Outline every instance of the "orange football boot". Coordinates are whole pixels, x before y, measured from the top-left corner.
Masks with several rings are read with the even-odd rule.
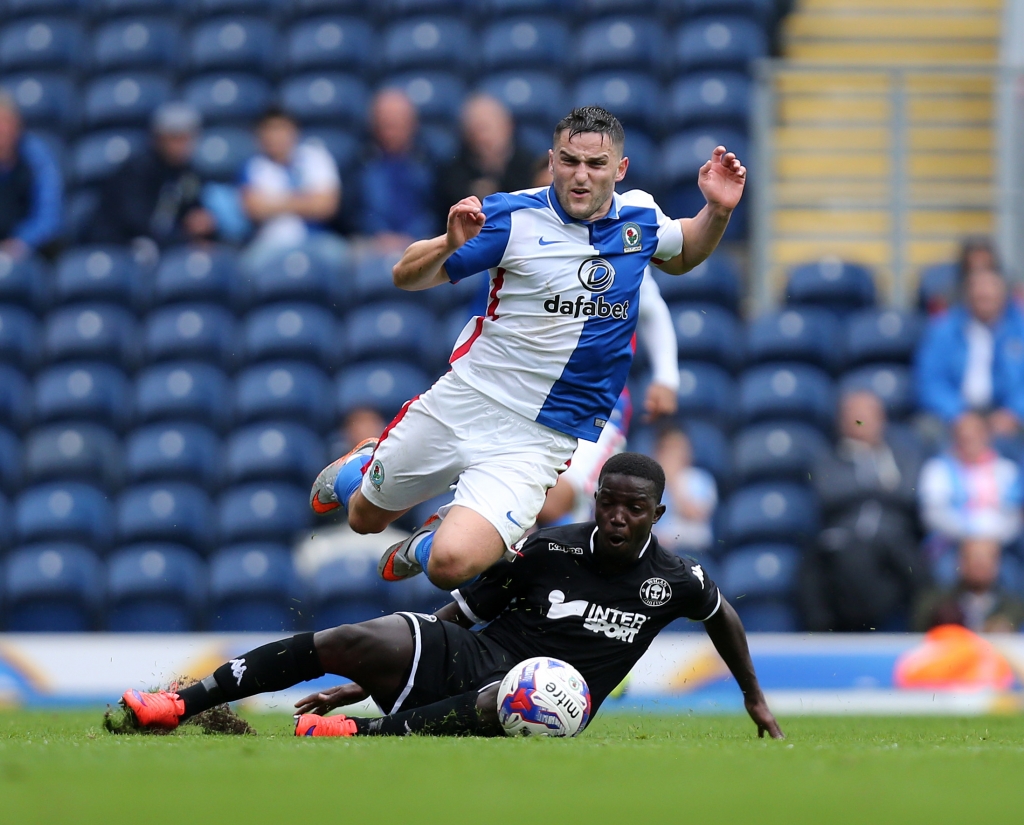
[[[354,721],[343,715],[339,715],[327,717],[314,714],[302,714],[296,718],[295,736],[318,736],[349,737],[357,735],[357,729]]]
[[[162,691],[150,693],[132,689],[124,693],[121,700],[123,704],[133,712],[140,726],[144,728],[156,728],[172,730],[178,726],[180,718],[185,712],[184,702],[179,697],[177,693]]]
[[[342,466],[358,456],[370,456],[378,444],[379,438],[369,438],[356,445],[351,451],[327,466],[319,473],[312,487],[310,498],[310,505],[316,514],[323,515],[331,512],[341,506],[334,488],[338,474]]]
[[[403,580],[424,572],[422,567],[416,559],[413,548],[424,535],[435,531],[440,527],[441,517],[434,513],[420,528],[407,538],[389,547],[380,559],[378,566],[379,575],[386,581],[393,582]]]

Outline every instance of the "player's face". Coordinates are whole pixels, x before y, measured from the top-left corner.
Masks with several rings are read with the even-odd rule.
[[[577,220],[596,220],[603,217],[610,209],[615,183],[624,178],[628,165],[628,159],[622,156],[620,148],[615,146],[607,136],[599,133],[584,133],[569,137],[569,130],[563,130],[558,136],[553,149],[549,151],[550,167],[556,196],[565,212]]]
[[[595,514],[598,527],[598,532],[595,547],[599,555],[619,558],[624,561],[636,559],[648,539],[654,524],[666,509],[654,497],[654,484],[648,480],[623,475],[613,474],[604,478],[596,494]]]

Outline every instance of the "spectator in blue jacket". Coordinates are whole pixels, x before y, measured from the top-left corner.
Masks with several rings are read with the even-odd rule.
[[[936,417],[948,425],[966,411],[972,410],[983,414],[993,435],[1010,436],[1018,433],[1024,416],[1024,314],[1008,298],[1007,284],[998,273],[990,269],[979,269],[966,273],[962,285],[963,303],[931,321],[918,350],[915,368],[919,404],[924,412]]]
[[[19,110],[13,98],[0,91],[0,250],[14,257],[27,255],[54,240],[60,231],[63,190],[63,181],[57,163],[45,143],[37,136],[24,132]]]

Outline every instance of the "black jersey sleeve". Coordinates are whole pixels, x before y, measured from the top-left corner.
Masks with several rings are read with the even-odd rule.
[[[706,621],[716,614],[721,604],[721,594],[716,584],[704,570],[698,561],[688,557],[682,557],[680,560],[685,569],[682,574],[681,588],[683,592],[679,594],[679,609],[680,615],[695,621]]]
[[[530,538],[522,545],[513,561],[501,560],[493,565],[481,574],[475,580],[452,591],[452,596],[465,616],[478,624],[489,622],[495,618],[516,598],[522,594],[524,586],[529,574],[529,568],[533,567],[537,558],[536,543]]]

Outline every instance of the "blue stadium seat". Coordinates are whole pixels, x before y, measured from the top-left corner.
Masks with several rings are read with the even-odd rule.
[[[792,305],[816,305],[843,314],[873,306],[876,298],[874,280],[871,270],[865,266],[842,261],[837,258],[824,258],[817,262],[800,265],[791,270],[786,287],[785,303]]]
[[[163,14],[169,14],[176,15],[185,0],[92,0],[89,4],[88,13],[97,18],[112,18],[130,15]]]
[[[219,17],[201,22],[191,32],[185,50],[190,70],[196,73],[221,70],[236,70],[252,72],[258,74],[270,74],[278,62],[276,29],[269,21],[253,17],[240,15]]]
[[[206,571],[200,558],[187,548],[165,543],[146,543],[123,548],[111,556],[108,565],[106,630],[114,632],[189,632],[200,629],[206,586]]]
[[[393,358],[416,362],[427,368],[434,366],[435,354],[425,343],[433,341],[436,335],[436,326],[433,314],[426,308],[412,304],[395,302],[386,303],[382,302],[364,306],[348,314],[345,319],[345,353],[347,362]]]
[[[34,314],[23,307],[11,304],[0,304],[0,361],[25,370],[31,369],[37,363],[40,332],[39,325]]]
[[[943,262],[923,267],[920,272],[917,299],[917,309],[932,314],[943,311],[954,304],[957,299],[957,285],[959,274],[959,265],[955,262]]]
[[[783,362],[765,364],[746,370],[740,378],[739,395],[739,412],[744,423],[748,424],[771,419],[789,418],[806,421],[815,425],[827,433],[831,431],[835,410],[835,405],[833,384],[826,373],[817,367],[805,364]]]
[[[575,64],[580,72],[598,71],[610,69],[635,69],[641,71],[652,71],[658,69],[659,56],[664,52],[662,29],[653,19],[640,17],[616,17],[586,23],[575,35],[576,49]]]
[[[314,126],[303,130],[303,138],[312,143],[317,143],[327,150],[335,160],[341,172],[343,179],[356,162],[362,149],[360,141],[351,131],[320,126]]]
[[[631,129],[626,137],[625,155],[629,160],[629,166],[623,182],[616,187],[620,193],[634,189],[650,190],[657,187],[660,173],[658,149],[653,140],[645,133],[637,129]],[[541,139],[533,153],[539,157],[543,156],[551,144],[551,135],[541,132]]]
[[[746,352],[748,363],[755,364],[772,361],[797,361],[810,363],[832,372],[842,364],[843,328],[831,312],[815,307],[795,307],[767,313],[753,320],[746,328]]]
[[[198,141],[193,161],[195,167],[203,176],[236,184],[244,165],[257,151],[257,144],[252,130],[240,127],[223,126],[205,129]]]
[[[148,141],[144,129],[105,129],[84,136],[73,144],[71,163],[76,184],[81,185],[97,184],[105,179],[127,160],[141,151],[147,146]]]
[[[46,317],[43,328],[43,341],[45,358],[50,363],[82,359],[106,361],[132,369],[137,363],[138,347],[135,319],[129,311],[117,305],[98,303],[79,303],[65,306],[54,310]]]
[[[250,304],[257,305],[291,299],[308,301],[330,306],[346,299],[343,293],[345,273],[338,270],[338,264],[316,254],[315,248],[301,248],[282,251],[250,272],[248,287]]]
[[[225,369],[231,369],[240,357],[240,344],[233,314],[222,306],[214,304],[186,304],[168,306],[155,310],[146,317],[142,336],[143,354],[147,362],[186,359],[208,362]]]
[[[715,16],[723,14],[736,14],[746,16],[764,25],[771,23],[775,16],[777,4],[772,0],[681,0],[680,10],[687,19],[694,19],[704,16]]]
[[[259,75],[236,72],[216,72],[199,76],[185,84],[182,90],[182,97],[199,111],[205,123],[210,124],[230,122],[249,122],[258,117],[265,111],[273,97],[269,83]]]
[[[736,401],[736,391],[734,382],[727,371],[716,365],[695,361],[682,361],[680,365],[680,387],[678,393],[679,415],[686,418],[699,418],[714,421],[728,428],[732,423],[735,415]]]
[[[23,461],[21,440],[9,429],[0,426],[0,491],[14,492],[21,488],[23,481]],[[9,524],[9,517],[6,500],[0,507],[0,520],[4,525],[0,530],[0,548],[5,544],[4,540]]]
[[[691,442],[694,465],[705,469],[714,476],[721,496],[723,491],[731,486],[733,477],[729,438],[723,431],[719,423],[692,418],[679,423]],[[629,434],[629,449],[649,455],[653,455],[655,442],[658,434],[659,427],[634,423]],[[638,392],[633,395],[635,404],[643,397],[643,393]]]
[[[285,9],[289,0],[181,0],[186,15],[194,19],[202,20],[214,16],[235,13],[245,15],[264,15],[271,16]]]
[[[13,19],[20,18],[31,15],[75,15],[81,11],[81,0],[5,0],[0,6],[0,18]]]
[[[51,17],[36,17],[9,23],[0,30],[0,74],[29,69],[75,69],[81,64],[83,36],[80,24],[76,20]]]
[[[367,8],[365,0],[293,0],[291,11],[292,17],[299,18],[330,13],[350,13],[356,16],[360,16],[367,13]]]
[[[209,611],[209,630],[220,632],[286,632],[308,627],[310,617],[301,600],[302,591],[288,546],[261,542],[224,547],[210,558]]]
[[[0,552],[10,545],[13,535],[13,526],[11,514],[11,508],[6,497],[0,492]],[[0,436],[0,461],[4,462],[0,470],[0,483],[10,483],[14,473],[20,472],[20,464],[8,463],[11,457],[6,453],[12,443],[4,436]],[[15,483],[20,483],[20,477],[15,479]],[[21,460],[15,455],[15,460]],[[14,446],[18,446],[15,440]]]
[[[846,368],[866,363],[879,362],[910,363],[913,359],[924,324],[921,315],[888,309],[870,309],[857,312],[850,316],[846,322],[844,352]]]
[[[316,304],[288,302],[268,305],[252,311],[246,316],[243,326],[244,350],[247,361],[254,362],[277,358],[290,358],[313,361],[327,369],[333,368],[340,362],[343,340],[341,332],[331,312]]]
[[[377,573],[373,560],[363,557],[353,557],[330,562],[320,567],[310,583],[310,590],[315,629],[325,629],[344,624],[356,623],[379,617],[390,610],[387,601],[387,586]]]
[[[439,68],[460,70],[467,67],[469,56],[475,52],[474,44],[475,39],[470,28],[460,18],[425,17],[399,21],[384,29],[380,58],[385,71],[399,71],[421,68]]]
[[[422,125],[417,134],[417,140],[431,162],[441,165],[449,163],[456,158],[460,142],[455,130],[438,124],[430,123]]]
[[[661,88],[656,80],[649,75],[638,72],[622,71],[585,75],[574,88],[572,103],[574,107],[596,105],[612,111],[627,127],[636,126],[651,132],[658,130],[663,112]]]
[[[9,632],[77,632],[95,629],[103,594],[102,567],[96,556],[88,548],[68,543],[50,543],[24,547],[10,554],[3,571],[3,591],[0,601],[5,607],[4,629]]]
[[[816,536],[819,526],[819,515],[816,497],[808,487],[788,482],[764,482],[744,487],[735,492],[728,500],[723,519],[724,539],[732,547],[759,542],[790,542],[801,545]]]
[[[45,426],[33,430],[26,435],[24,464],[26,481],[32,484],[52,480],[80,480],[102,485],[108,490],[120,487],[122,466],[119,439],[109,428],[86,422]]]
[[[227,427],[231,420],[231,410],[228,380],[222,371],[212,365],[191,361],[177,361],[152,366],[140,372],[135,385],[135,410],[138,423],[176,419],[195,420],[221,430]]]
[[[369,103],[369,94],[364,83],[354,76],[335,72],[315,72],[290,77],[280,86],[280,96],[283,108],[303,124],[324,123],[334,126],[343,125],[356,128],[364,123]]]
[[[745,599],[737,605],[737,612],[747,633],[792,633],[801,630],[801,624],[797,608],[789,600],[779,600],[769,599],[753,601],[747,604]]]
[[[744,358],[742,327],[734,315],[719,305],[708,303],[675,303],[669,306],[676,332],[680,359],[690,361],[712,361],[733,373],[741,367]]]
[[[30,422],[32,410],[32,397],[29,383],[21,371],[6,364],[0,364],[0,425],[4,425],[16,430],[24,428]]]
[[[37,256],[29,256],[16,259],[5,252],[0,252],[0,302],[19,305],[29,309],[38,311],[46,307],[48,300],[47,286],[51,278],[45,262]]]
[[[718,583],[733,601],[742,596],[744,600],[783,599],[793,596],[796,590],[802,554],[798,548],[788,544],[757,544],[734,549],[724,558],[721,577]]]
[[[57,304],[81,301],[100,301],[131,306],[142,299],[143,274],[129,251],[125,247],[111,246],[84,246],[72,249],[63,255],[58,264],[53,287],[53,302]]]
[[[553,15],[561,14],[567,7],[566,0],[479,0],[477,6],[480,14],[485,15],[487,19],[493,19],[497,17],[529,13],[549,13]]]
[[[893,420],[903,420],[915,411],[916,397],[916,387],[911,369],[902,364],[883,363],[865,365],[843,375],[839,384],[839,392],[844,393],[853,390],[867,390],[878,396],[883,402],[888,417]]]
[[[463,0],[383,0],[380,4],[381,12],[390,18],[404,16],[449,13],[457,15],[465,12],[470,4]]]
[[[207,494],[199,487],[179,481],[157,481],[126,489],[117,499],[117,530],[119,543],[125,544],[147,541],[174,542],[205,553],[213,547],[213,509]]]
[[[90,68],[101,72],[129,69],[151,68],[160,69],[172,69],[179,65],[181,52],[179,28],[173,20],[159,17],[126,17],[109,21],[97,28],[93,36],[90,61]]]
[[[336,379],[336,403],[339,416],[343,416],[355,408],[366,407],[378,410],[385,418],[393,417],[405,402],[428,389],[431,382],[424,372],[406,363],[390,361],[378,361],[360,364],[341,370]]]
[[[715,146],[722,145],[742,159],[749,159],[748,142],[743,133],[733,128],[716,124],[710,124],[704,127],[692,129],[672,135],[662,146],[662,166],[665,182],[671,186],[687,185],[696,190],[697,172],[710,158]]]
[[[556,17],[531,17],[527,16],[499,20],[492,23],[483,31],[480,58],[483,70],[492,71],[507,69],[530,69],[540,65],[550,68],[563,66],[570,56],[568,27]]]
[[[220,440],[215,433],[205,425],[184,421],[171,421],[146,426],[132,431],[126,438],[124,453],[124,471],[127,481],[135,484],[156,480],[173,480],[182,481],[211,490],[219,486],[223,472]]]
[[[480,82],[479,89],[504,103],[518,123],[525,123],[553,129],[553,125],[566,114],[565,91],[559,77],[542,71],[525,70],[521,71],[509,71],[487,76]]]
[[[351,301],[354,296],[356,304],[366,303],[376,300],[394,300],[407,296],[393,284],[392,268],[400,256],[396,253],[386,253],[382,254],[368,251],[359,255],[356,261],[353,282],[350,286],[354,294],[346,300]]]
[[[779,420],[765,422],[748,427],[738,433],[733,442],[733,467],[739,484],[762,480],[789,480],[807,482],[816,460],[830,450],[830,444],[820,430],[804,422]]]
[[[334,424],[334,406],[330,383],[325,373],[310,363],[291,361],[275,361],[250,367],[238,374],[235,390],[235,412],[239,423],[261,420],[291,420],[304,423],[321,432]]]
[[[63,209],[63,215],[66,237],[70,243],[81,243],[86,240],[94,222],[94,217],[99,206],[100,194],[96,188],[86,187],[71,192],[65,198]]]
[[[707,68],[736,70],[746,72],[753,61],[768,55],[769,45],[765,29],[755,21],[740,16],[724,16],[703,18],[684,23],[673,37],[671,51],[673,65],[679,70],[686,72]]]
[[[0,76],[0,87],[12,95],[18,105],[23,122],[31,129],[45,127],[66,130],[77,124],[80,111],[76,89],[70,77],[52,72],[24,72]]]
[[[271,541],[290,543],[311,524],[313,514],[308,502],[309,498],[308,487],[300,487],[277,482],[253,483],[229,488],[222,494],[218,502],[218,532],[221,542],[227,544],[246,541]]]
[[[171,99],[173,86],[172,80],[165,75],[149,72],[120,72],[99,77],[89,83],[84,90],[84,119],[90,128],[110,126],[146,126],[154,110],[163,103]]]
[[[131,396],[127,379],[122,371],[109,364],[90,362],[73,362],[48,368],[36,376],[34,390],[34,418],[37,423],[72,419],[95,420],[121,431],[131,419]]]
[[[288,422],[266,422],[234,430],[226,444],[225,459],[226,482],[233,484],[256,480],[276,480],[309,486],[327,463],[327,455],[323,441],[305,426]]]
[[[364,73],[373,68],[377,54],[374,29],[366,20],[356,17],[325,16],[299,21],[288,30],[285,44],[286,62],[291,72],[296,72],[317,69],[341,70]]]
[[[405,92],[416,107],[421,120],[449,123],[457,122],[463,99],[466,93],[466,86],[462,79],[456,75],[446,71],[417,71],[388,76],[380,84],[380,88],[398,88]]]
[[[156,305],[185,301],[202,301],[217,302],[232,306],[238,302],[240,279],[237,272],[237,255],[230,247],[219,247],[196,249],[184,245],[164,252],[152,283],[152,303]]]
[[[665,119],[672,128],[680,129],[705,124],[727,124],[746,133],[752,106],[752,84],[746,75],[736,72],[701,72],[686,76],[672,84],[667,99]]]
[[[579,21],[586,21],[613,15],[620,16],[626,13],[648,13],[659,3],[648,0],[568,0],[564,5],[567,10],[574,11]],[[661,5],[672,5],[675,0],[662,0]]]
[[[114,535],[114,521],[112,507],[105,494],[95,487],[78,482],[53,482],[24,489],[14,503],[14,526],[17,540],[22,543],[53,540],[81,542],[100,552],[109,547]]]

